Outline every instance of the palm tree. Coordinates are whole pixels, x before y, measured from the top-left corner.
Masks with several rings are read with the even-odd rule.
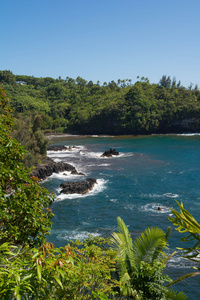
[[[133,242],[128,229],[122,219],[119,216],[117,219],[119,232],[114,232],[111,239],[113,247],[118,251],[118,255],[117,259],[119,271],[121,290],[122,295],[132,299],[171,299],[184,300],[188,298],[185,295],[181,293],[176,294],[175,292],[167,289],[163,283],[172,281],[167,275],[163,275],[162,272],[167,262],[175,253],[175,252],[168,256],[162,251],[167,248],[167,242],[171,232],[171,227],[169,227],[166,234],[162,229],[156,227],[148,228],[139,236]]]

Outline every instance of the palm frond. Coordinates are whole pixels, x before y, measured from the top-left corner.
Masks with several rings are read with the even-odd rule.
[[[162,264],[163,263],[166,265],[169,260],[178,252],[176,251],[174,251],[174,252],[167,256],[163,258]]]
[[[165,234],[163,230],[159,228],[155,227],[151,227],[153,228],[147,228],[140,236],[136,238],[133,244],[133,246],[135,257],[135,261],[140,262],[140,261],[144,261],[150,263],[152,263],[160,255],[164,256],[164,254],[162,251],[164,247],[166,247],[167,243],[165,238]]]
[[[186,279],[187,278],[193,277],[200,274],[200,272],[193,272],[188,274],[187,274],[180,277],[172,282],[170,282],[170,283],[165,286],[168,287],[174,284]]]
[[[177,293],[176,291],[170,289],[167,291],[166,298],[168,300],[187,300],[188,298],[186,294],[185,296],[185,294],[181,292]]]
[[[172,229],[170,225],[167,229],[167,231],[165,235],[166,243],[168,241],[171,235]]]
[[[126,264],[127,268],[134,268],[135,264],[134,256],[132,239],[129,233],[128,229],[123,221],[120,217],[117,218],[118,226],[118,233],[114,232],[112,235],[111,241],[115,249],[117,249],[119,252],[120,260],[127,263]]]

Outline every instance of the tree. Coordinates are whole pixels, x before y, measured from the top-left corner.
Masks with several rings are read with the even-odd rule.
[[[170,88],[171,86],[171,79],[169,75],[168,77],[165,75],[164,74],[159,82],[159,84],[161,87]]]
[[[0,82],[5,82],[10,84],[14,84],[16,83],[16,79],[14,74],[9,70],[3,70],[5,71],[0,71]]]
[[[10,135],[13,124],[11,110],[8,104],[9,100],[6,96],[4,90],[0,89],[0,111],[1,115],[0,122],[0,235],[0,298],[5,300],[10,299],[39,299],[43,300],[58,299],[89,299],[108,299],[107,296],[116,294],[113,290],[117,283],[111,276],[115,269],[114,252],[106,246],[104,239],[98,238],[94,240],[90,237],[82,243],[76,242],[63,248],[58,249],[54,249],[54,245],[50,243],[45,243],[51,224],[52,213],[49,207],[53,200],[53,196],[46,190],[40,186],[34,178],[30,178],[28,170],[26,170],[21,162],[25,149],[14,139]]]
[[[184,202],[179,203],[176,201],[180,209],[180,214],[177,210],[171,209],[172,213],[173,213],[174,217],[169,217],[169,220],[176,226],[176,230],[181,233],[185,233],[189,234],[189,235],[182,237],[181,240],[183,242],[190,242],[188,243],[194,242],[194,244],[195,245],[184,248],[178,248],[184,251],[186,253],[181,257],[183,257],[192,261],[196,263],[200,263],[200,225],[192,215],[184,208],[183,203]],[[173,284],[182,280],[193,276],[200,275],[200,267],[194,267],[199,271],[190,273],[179,278],[172,283]]]
[[[52,212],[49,207],[52,203],[54,198],[49,192],[40,186],[35,178],[30,178],[29,171],[23,166],[22,162],[25,150],[15,139],[11,138],[11,132],[13,125],[13,121],[10,108],[8,104],[9,100],[6,96],[4,89],[0,89],[0,111],[1,115],[0,122],[0,190],[0,244],[8,242],[14,245],[21,245],[28,244],[32,246],[41,244],[45,239],[49,231],[51,224]]]
[[[37,115],[34,117],[32,130],[33,132],[34,133],[39,130],[41,129],[42,123],[42,116],[41,115]]]
[[[148,228],[133,242],[125,223],[119,217],[117,218],[119,231],[120,232],[112,234],[112,241],[114,248],[119,252],[118,257],[118,264],[120,275],[120,279],[122,295],[130,297],[132,299],[172,299],[176,299],[177,294],[170,291],[163,284],[172,280],[168,276],[161,274],[167,262],[173,254],[168,257],[162,250],[167,247],[167,243],[170,233],[170,229],[169,227],[166,235],[160,228]],[[186,299],[186,297],[181,293],[179,293],[180,299]]]

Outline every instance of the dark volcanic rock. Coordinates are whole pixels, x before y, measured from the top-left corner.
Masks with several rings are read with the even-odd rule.
[[[112,157],[114,155],[119,155],[119,152],[115,151],[117,150],[115,149],[110,148],[110,149],[105,151],[101,156],[102,157]]]
[[[46,150],[51,151],[63,151],[67,150],[67,147],[60,145],[51,145],[53,146],[48,146],[48,149]]]
[[[77,193],[80,194],[84,194],[90,191],[97,182],[96,179],[92,178],[87,178],[86,181],[72,182],[63,182],[60,186],[62,189],[60,193],[69,194]]]
[[[82,173],[78,173],[75,168],[71,165],[67,163],[63,162],[54,162],[51,158],[47,158],[41,165],[37,165],[33,171],[32,171],[31,175],[37,177],[42,180],[43,180],[50,176],[54,173],[60,173],[58,172],[68,171],[72,173],[72,174],[81,175],[85,175]]]
[[[74,148],[78,148],[80,147],[73,146],[69,146],[69,147],[61,145],[51,145],[53,146],[48,146],[48,149],[46,150],[51,151],[70,151],[74,149]]]
[[[77,170],[72,170],[71,173],[73,175],[85,175],[85,174],[81,172],[77,172]]]

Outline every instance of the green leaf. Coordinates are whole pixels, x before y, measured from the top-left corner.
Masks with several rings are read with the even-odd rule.
[[[30,278],[33,277],[33,274],[30,274],[26,276],[21,280],[22,282],[25,281]]]
[[[38,280],[41,282],[42,277],[41,272],[41,266],[39,263],[37,266],[37,272]]]
[[[17,285],[14,289],[14,294],[17,299],[18,300],[22,299],[21,298],[20,293],[19,295],[20,287],[18,286]]]
[[[58,277],[54,277],[54,278],[58,284],[59,284],[62,289],[63,289],[63,287],[62,283]]]
[[[185,294],[181,292],[177,293],[176,291],[169,289],[166,294],[168,300],[187,300],[188,298],[186,294],[185,296]]]

